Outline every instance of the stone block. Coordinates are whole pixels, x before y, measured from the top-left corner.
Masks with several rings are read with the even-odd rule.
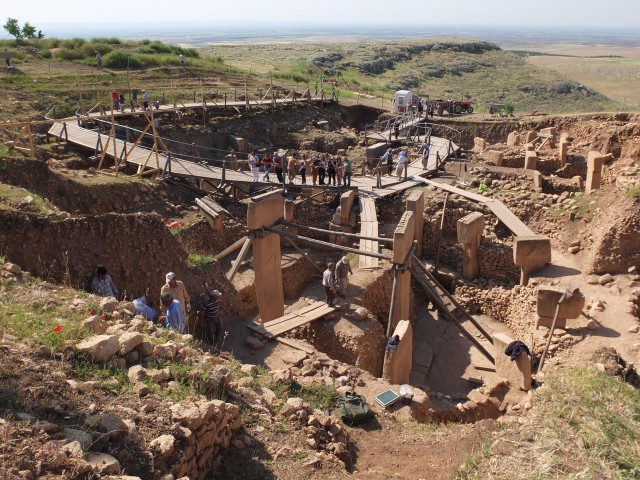
[[[550,330],[553,322],[553,317],[546,317],[538,316],[536,321],[535,330],[541,327],[545,327]],[[567,321],[566,318],[557,318],[555,329],[566,329],[566,325]]]
[[[459,243],[475,243],[479,241],[478,237],[482,234],[484,227],[484,215],[479,212],[473,212],[458,220],[457,225],[457,238]]]
[[[570,180],[580,189],[578,190],[583,191],[584,189],[584,181],[581,176],[575,176]]]
[[[402,216],[394,232],[393,243],[393,263],[398,264],[403,264],[408,254],[414,239],[414,225],[415,225],[413,212],[406,211]]]
[[[119,351],[120,345],[117,337],[113,335],[99,335],[88,338],[77,344],[77,349],[88,353],[95,362],[102,362],[108,360]]]
[[[531,365],[529,356],[525,354],[521,354],[517,359],[512,361],[510,357],[505,354],[505,350],[510,343],[514,340],[506,334],[500,333],[493,334],[493,345],[496,371],[497,375],[507,380],[511,388],[526,391],[531,390]]]
[[[413,357],[413,333],[411,323],[407,320],[400,320],[392,335],[399,335],[400,342],[395,352],[386,352],[384,361],[383,372],[383,378],[392,384],[402,384],[409,383],[409,378],[412,367]]]
[[[540,134],[554,137],[557,135],[557,131],[555,127],[548,127],[540,130]]]
[[[514,240],[514,247],[513,251],[515,264],[521,267],[521,284],[526,285],[530,274],[536,270],[543,267],[551,261],[551,243],[548,237],[540,235],[532,236],[516,236]]]
[[[527,132],[526,133],[524,136],[525,143],[529,144],[530,143],[537,139],[537,132],[532,130]]]
[[[340,198],[340,221],[342,225],[348,225],[350,217],[351,211],[353,207],[355,199],[355,191],[351,190],[342,194]]]
[[[376,160],[383,156],[386,151],[390,146],[385,142],[380,142],[382,143],[377,143],[373,145],[366,148],[366,156],[367,160]]]
[[[279,191],[256,196],[252,198],[248,205],[247,212],[247,229],[254,230],[275,225],[284,215],[284,199]]]
[[[481,154],[485,151],[487,143],[484,139],[479,137],[475,137],[474,140],[474,145],[473,152],[477,154]]]
[[[507,146],[512,148],[515,147],[519,146],[521,143],[521,139],[520,134],[516,131],[509,133],[507,140]]]
[[[546,286],[542,286],[538,289],[537,296],[537,312],[539,316],[553,318],[555,314],[556,307],[565,290],[556,287]],[[580,317],[585,305],[585,298],[583,294],[579,293],[566,300],[561,303],[558,316],[565,319],[575,319]]]
[[[483,156],[485,160],[492,163],[497,166],[502,166],[502,165],[504,158],[504,153],[499,151],[493,150],[489,150],[485,152],[484,152]]]
[[[534,171],[533,174],[533,183],[534,189],[538,190],[536,191],[541,191],[543,187],[543,177],[540,171]]]
[[[425,205],[424,196],[424,192],[421,190],[415,190],[407,197],[406,204],[406,210],[414,213],[414,238],[417,242],[416,257],[421,258],[423,250],[423,246],[424,214]]]
[[[538,157],[536,152],[534,151],[528,151],[525,153],[525,157],[524,168],[530,170],[535,170],[537,169],[537,165]]]
[[[559,145],[559,152],[560,168],[564,167],[566,163],[568,155],[568,148],[569,144],[565,142],[561,142]]]
[[[611,158],[611,155],[603,155],[599,152],[595,151],[589,151],[587,158],[587,169],[586,192],[589,192],[600,188],[602,177],[602,170],[605,162]]]
[[[295,202],[292,200],[286,199],[284,205],[284,218],[285,220],[293,222],[294,220]]]

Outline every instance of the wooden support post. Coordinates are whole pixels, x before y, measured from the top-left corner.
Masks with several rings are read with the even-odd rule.
[[[446,210],[449,193],[447,191],[445,198],[443,206],[443,210],[441,218],[440,227],[438,233],[438,240],[437,245],[435,265],[435,269],[437,270],[439,265],[440,249],[442,237],[444,221]]]
[[[227,278],[230,281],[232,281],[238,270],[242,262],[246,256],[251,246],[251,239],[247,238],[242,247],[237,257]]]
[[[288,237],[285,237],[286,241],[306,260],[322,275],[323,275],[324,271],[306,254],[302,251],[300,247],[296,244],[294,240]]]
[[[214,256],[214,260],[217,261],[223,258],[237,250],[241,248],[249,238],[248,236],[243,236],[242,238],[235,242],[230,246],[225,249],[221,252]]]

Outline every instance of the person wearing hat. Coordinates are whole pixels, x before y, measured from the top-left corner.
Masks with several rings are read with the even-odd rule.
[[[223,294],[217,290],[212,290],[209,294],[203,305],[203,310],[200,311],[200,321],[204,320],[205,325],[213,346],[215,348],[221,348],[221,343],[224,337],[223,325],[220,316],[220,298]]]
[[[338,287],[338,295],[341,297],[345,297],[348,284],[348,275],[353,273],[348,259],[345,255],[336,263],[336,272]]]
[[[184,318],[183,312],[179,301],[174,299],[170,292],[164,292],[161,296],[161,301],[162,305],[166,310],[166,314],[160,317],[159,320],[164,324],[166,328],[178,331],[179,333],[183,333],[185,329]]]
[[[176,273],[170,272],[166,274],[166,284],[161,289],[161,295],[168,292],[172,295],[173,299],[179,301],[181,304],[184,318],[191,310],[190,299],[187,291],[182,281],[176,279]]]

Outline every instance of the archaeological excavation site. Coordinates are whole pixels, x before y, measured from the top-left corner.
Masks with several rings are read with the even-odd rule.
[[[534,115],[507,118],[469,113],[464,119],[409,111],[397,116],[380,107],[341,104],[332,88],[297,90],[267,87],[251,98],[243,88],[182,104],[168,93],[151,109],[81,108],[75,116],[56,115],[55,109],[34,121],[3,124],[0,174],[0,479],[136,479],[170,480],[301,478],[447,478],[475,452],[508,452],[509,434],[544,423],[543,400],[562,391],[571,398],[572,386],[557,379],[560,372],[582,367],[634,389],[640,385],[635,366],[640,359],[640,122],[636,114]],[[177,328],[161,293],[173,287],[174,276],[188,293]],[[117,289],[110,294],[94,289],[104,266]],[[214,335],[209,314],[215,299],[223,329]],[[592,439],[585,435],[576,455],[578,464]]]

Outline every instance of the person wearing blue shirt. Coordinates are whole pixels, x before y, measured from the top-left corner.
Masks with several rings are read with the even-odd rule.
[[[178,331],[179,333],[183,333],[185,328],[184,321],[184,317],[180,301],[174,300],[171,294],[167,292],[162,294],[161,299],[162,304],[166,309],[166,315],[160,317],[160,321],[164,324],[166,328]]]

